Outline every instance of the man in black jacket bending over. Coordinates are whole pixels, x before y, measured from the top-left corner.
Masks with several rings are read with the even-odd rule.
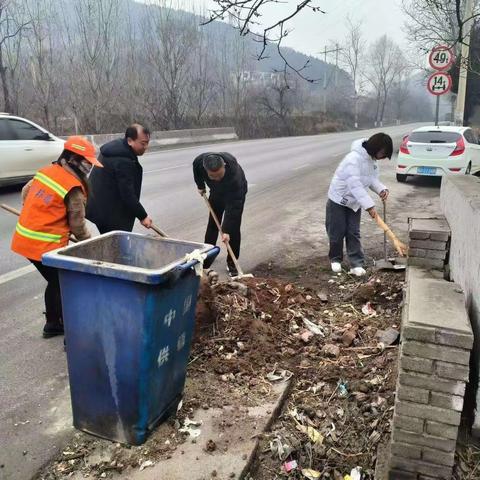
[[[238,259],[240,251],[241,234],[240,229],[245,200],[248,187],[244,172],[236,160],[231,154],[224,152],[218,153],[202,153],[193,161],[193,176],[199,192],[202,196],[206,191],[206,185],[210,190],[209,200],[213,209],[222,225],[223,236],[222,241],[230,243],[233,252]],[[205,243],[216,245],[219,230],[210,214],[205,237]],[[227,259],[227,265],[230,276],[236,276],[238,273],[230,254]],[[208,269],[211,264],[207,261],[204,266]]]
[[[138,124],[134,124],[127,128],[124,138],[117,139],[107,143],[100,148],[100,157],[105,168],[93,169],[89,179],[89,191],[86,213],[87,218],[95,224],[101,234],[114,230],[132,231],[136,217],[146,229],[151,227],[152,221],[139,200],[141,191],[143,169],[137,158],[144,154],[148,146],[150,138],[149,130]]]

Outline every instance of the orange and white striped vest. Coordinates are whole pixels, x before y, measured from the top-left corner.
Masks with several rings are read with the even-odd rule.
[[[12,240],[11,249],[15,252],[29,259],[40,261],[43,254],[50,251],[68,245],[70,230],[68,223],[67,210],[65,203],[65,197],[72,188],[79,187],[85,192],[83,185],[75,176],[57,164],[53,164],[38,171],[34,177],[33,181],[24,203]]]

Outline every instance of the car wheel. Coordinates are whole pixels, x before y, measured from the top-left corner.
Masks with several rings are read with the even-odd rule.
[[[470,162],[467,167],[466,171],[465,172],[466,175],[470,175],[471,173],[472,166],[471,162]]]
[[[405,183],[407,179],[407,175],[405,174],[398,174],[397,172],[396,177],[397,181],[403,183]]]

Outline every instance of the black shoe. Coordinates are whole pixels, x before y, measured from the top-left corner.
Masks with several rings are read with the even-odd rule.
[[[234,277],[238,276],[238,272],[236,268],[234,267],[227,266],[227,271],[229,276],[233,278]]]
[[[65,334],[64,333],[64,327],[62,323],[59,323],[47,322],[44,327],[43,330],[43,338],[50,338],[56,336]]]

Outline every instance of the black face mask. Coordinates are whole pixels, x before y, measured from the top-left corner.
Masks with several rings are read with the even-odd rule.
[[[82,179],[87,179],[89,172],[90,174],[91,168],[86,168],[81,161],[71,159],[67,161],[67,165]]]

